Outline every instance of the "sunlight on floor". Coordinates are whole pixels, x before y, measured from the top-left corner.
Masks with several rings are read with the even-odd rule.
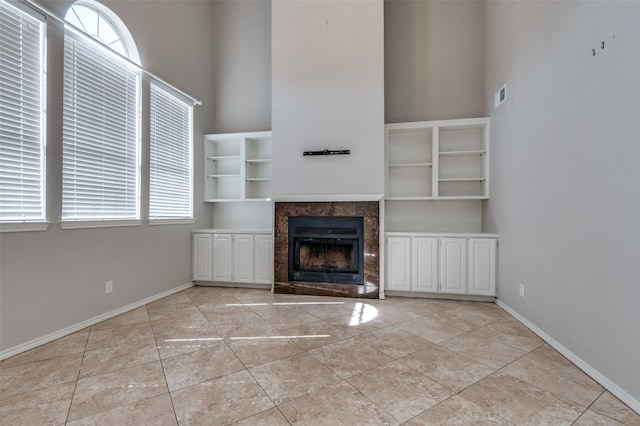
[[[355,326],[366,323],[372,320],[378,316],[378,309],[366,303],[359,302],[355,304],[350,321],[349,326]]]

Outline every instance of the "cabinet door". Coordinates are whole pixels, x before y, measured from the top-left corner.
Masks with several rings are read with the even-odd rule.
[[[387,273],[386,288],[389,290],[394,290],[411,291],[411,237],[387,237]]]
[[[272,235],[255,235],[254,241],[255,245],[254,274],[256,284],[257,283],[271,284],[272,282],[273,263],[272,259],[273,243]]]
[[[254,250],[254,239],[253,235],[234,235],[234,274],[233,281],[236,282],[253,283]]]
[[[213,264],[212,277],[213,281],[232,282],[232,236],[228,234],[215,234],[213,238]]]
[[[496,256],[497,240],[493,239],[486,238],[482,239],[469,239],[469,269],[468,273],[469,281],[469,294],[480,295],[495,296],[495,284]]]
[[[412,243],[412,290],[423,292],[438,292],[437,262],[438,239],[431,237],[414,237]]]
[[[212,238],[211,234],[193,234],[192,271],[192,279],[195,281],[211,281],[212,277],[211,272],[212,256],[211,252]]]
[[[440,266],[439,270],[440,282],[440,291],[443,293],[466,294],[467,290],[466,281],[467,266],[466,253],[466,239],[462,238],[440,238]]]

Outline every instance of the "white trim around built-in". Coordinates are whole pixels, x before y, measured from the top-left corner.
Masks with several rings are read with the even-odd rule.
[[[565,357],[593,379],[636,412],[640,414],[640,402],[609,379],[604,375],[561,344],[521,315],[516,311],[498,299],[495,303],[502,308],[519,321]]]
[[[179,292],[194,286],[194,282],[189,282],[174,288],[166,291],[122,307],[107,313],[103,314],[97,316],[41,337],[13,347],[0,351],[0,360],[3,360],[57,339],[68,335],[103,321],[145,305],[152,302]]]
[[[324,195],[280,195],[274,196],[270,199],[275,202],[355,202],[380,201],[384,196],[384,194],[340,194],[336,195],[326,194]]]

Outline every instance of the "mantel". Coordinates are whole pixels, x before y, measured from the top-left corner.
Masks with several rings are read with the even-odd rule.
[[[384,194],[329,194],[325,195],[285,195],[273,196],[272,199],[275,202],[330,202],[363,201],[378,201],[383,200]]]

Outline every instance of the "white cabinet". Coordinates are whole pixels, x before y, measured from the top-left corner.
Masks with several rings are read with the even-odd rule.
[[[387,255],[387,272],[386,287],[391,290],[411,291],[411,237],[389,237],[386,239]]]
[[[212,230],[210,233],[198,232],[193,234],[193,281],[272,284],[273,259],[273,237],[269,234],[237,233],[221,233]]]
[[[213,234],[213,251],[212,274],[212,281],[230,282],[233,280],[232,267],[232,246],[233,236],[229,234]]]
[[[270,130],[262,132],[255,132],[224,134],[210,134],[204,135],[205,178],[204,186],[205,190],[204,201],[208,202],[223,201],[252,200],[265,200],[271,197],[271,183],[272,143]]]
[[[453,294],[467,294],[466,275],[467,270],[466,251],[466,238],[440,238],[440,263],[439,268],[440,276],[441,292]]]
[[[385,128],[386,136],[386,199],[393,201],[429,200],[436,199],[487,199],[489,195],[489,118],[484,118],[416,122],[387,124]]]
[[[437,276],[438,267],[437,263],[438,259],[438,238],[432,237],[412,237],[412,288],[414,291],[429,292],[438,292],[438,274]]]
[[[387,252],[385,290],[420,293],[434,293],[482,296],[495,296],[495,278],[497,243],[497,238],[489,237],[443,236],[420,234],[388,233],[386,239]]]
[[[274,268],[273,261],[273,239],[271,235],[255,235],[254,240],[254,283],[272,284],[273,268]]]
[[[438,238],[429,237],[391,236],[386,238],[387,254],[387,278],[385,286],[389,290],[420,292],[438,292],[437,267]]]
[[[234,273],[232,279],[233,282],[241,282],[248,283],[253,282],[254,256],[254,235],[239,234],[241,235],[233,235],[233,255]]]
[[[210,281],[212,278],[211,271],[212,261],[211,263],[212,255],[212,234],[193,234],[193,240],[192,259],[193,263],[192,267],[193,275],[192,279],[195,281]]]
[[[487,295],[491,296],[495,295],[496,269],[497,240],[491,239],[472,238],[468,240],[469,250],[469,276],[468,274],[469,293],[479,295]]]

